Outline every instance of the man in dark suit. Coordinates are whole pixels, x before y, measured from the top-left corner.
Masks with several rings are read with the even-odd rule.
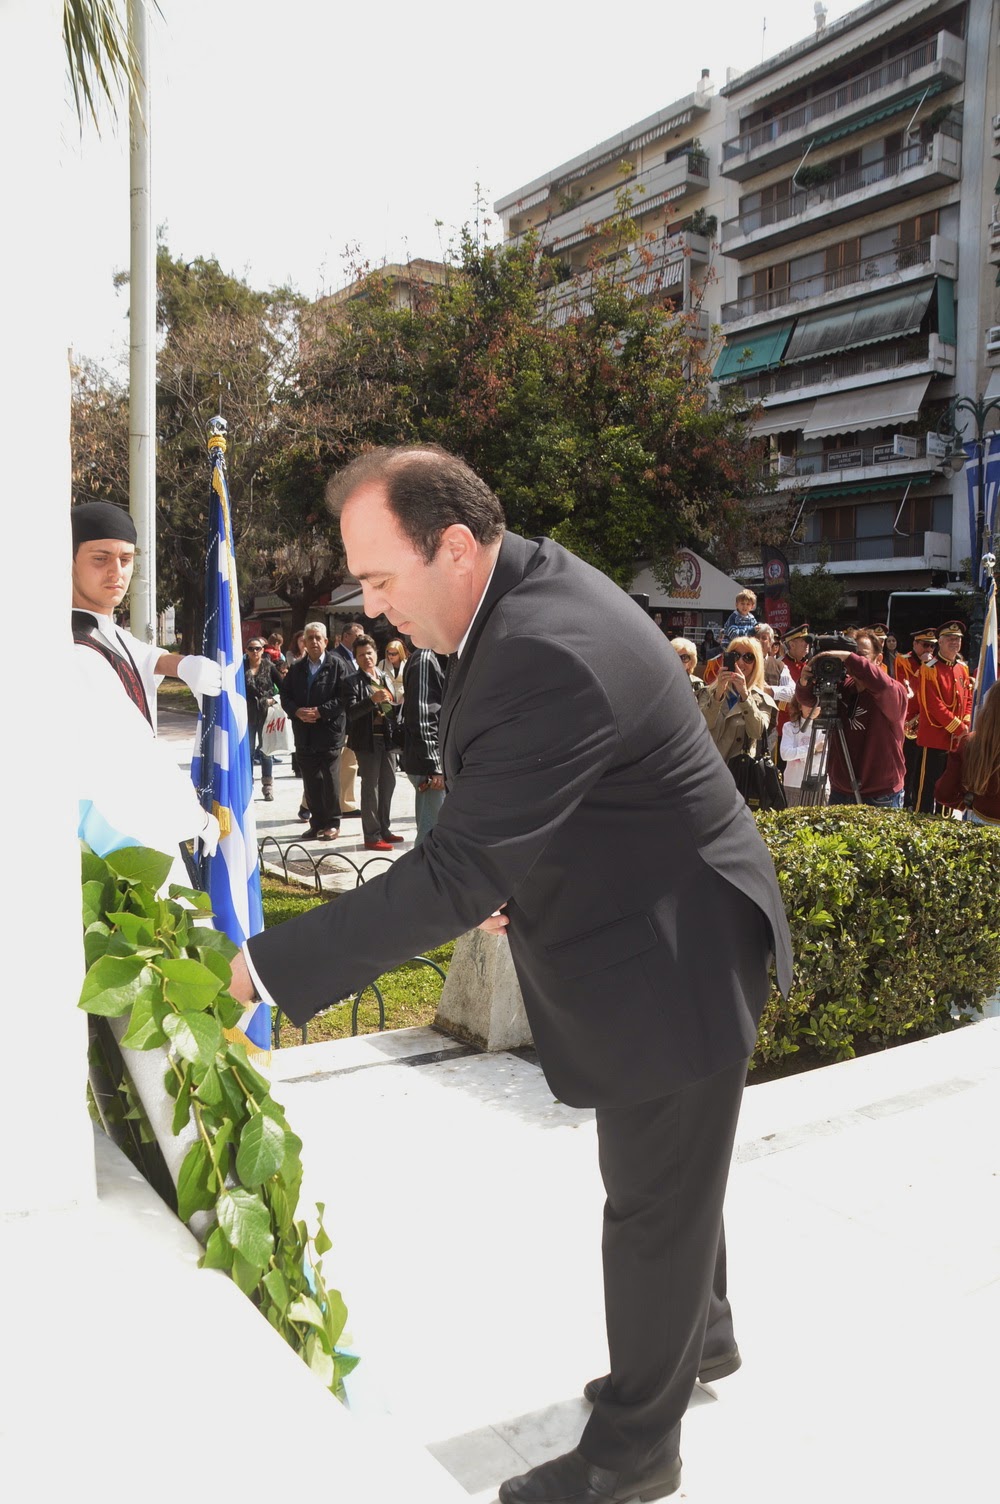
[[[790,985],[790,943],[772,863],[730,775],[713,747],[677,655],[647,616],[612,582],[552,542],[506,534],[499,503],[463,462],[438,450],[380,450],[355,462],[332,481],[327,501],[339,516],[350,569],[364,585],[367,614],[385,613],[399,633],[452,658],[439,729],[448,795],[433,831],[386,874],[330,905],[253,938],[234,964],[233,990],[240,999],[269,994],[296,1023],[395,964],[475,926],[506,932],[543,1071],[556,1096],[568,1105],[596,1107],[600,1162],[607,1194],[604,1235],[605,1293],[611,1372],[586,1387],[595,1405],[578,1448],[501,1486],[503,1504],[594,1504],[663,1497],[680,1486],[679,1426],[699,1372],[719,1378],[740,1364],[726,1295],[722,1207],[741,1095],[774,953],[782,986]]]
[[[303,636],[305,655],[291,666],[281,684],[281,702],[292,722],[296,754],[310,815],[310,823],[305,834],[323,840],[335,840],[340,825],[339,764],[345,737],[346,715],[350,675],[342,658],[327,650],[327,634],[323,623],[313,622],[306,625]]]
[[[340,807],[342,815],[360,815],[360,807],[356,789],[358,766],[356,754],[348,745],[343,746],[340,757],[339,792]],[[356,674],[357,668],[353,650],[355,642],[365,633],[364,626],[356,621],[343,626],[338,642],[332,651],[343,660],[347,673],[352,676]]]

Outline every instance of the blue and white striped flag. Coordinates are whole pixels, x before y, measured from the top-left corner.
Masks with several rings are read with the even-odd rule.
[[[191,773],[203,807],[212,811],[220,823],[221,835],[216,855],[202,861],[202,886],[211,898],[216,924],[237,946],[264,928],[253,801],[253,785],[232,523],[225,462],[224,420],[216,419],[210,425],[209,450],[212,462],[211,497],[206,569],[204,654],[220,664],[223,678],[222,694],[203,700]],[[270,1007],[262,1002],[247,1009],[233,1035],[256,1059],[270,1054]]]
[[[980,651],[972,719],[973,726],[979,709],[986,694],[996,681],[997,673],[998,639],[998,629],[996,599],[996,580],[990,575],[986,597],[986,609],[982,642]]]
[[[981,540],[977,538],[979,501],[978,492],[978,444],[976,440],[967,441],[964,446],[967,458],[965,467],[970,525],[970,557],[975,558],[980,544],[984,553],[993,552],[993,538],[997,515],[997,503],[1000,496],[1000,432],[993,432],[983,439],[983,536]],[[984,591],[989,587],[986,573],[982,571],[977,585]]]

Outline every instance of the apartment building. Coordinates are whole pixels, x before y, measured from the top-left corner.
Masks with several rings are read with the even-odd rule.
[[[780,487],[795,494],[802,511],[786,548],[790,561],[808,569],[821,557],[845,580],[845,616],[860,621],[884,618],[889,592],[945,584],[972,553],[965,482],[943,463],[939,427],[953,397],[988,391],[998,357],[990,331],[1000,318],[991,230],[997,173],[997,16],[991,0],[956,5],[907,0],[874,0],[827,28],[819,6],[815,35],[727,84],[721,92],[729,108],[719,170],[737,200],[722,222],[721,247],[730,293],[720,309],[726,344],[714,373],[722,388],[736,383],[765,408],[755,432],[769,444]]]
[[[1000,395],[1000,19],[993,1],[872,0],[827,27],[822,2],[815,6],[814,31],[801,42],[713,90],[705,74],[696,93],[501,200],[496,206],[510,239],[532,226],[571,270],[581,263],[618,182],[634,182],[645,228],[657,236],[653,291],[721,326],[726,341],[713,371],[721,392],[736,386],[763,405],[756,436],[768,446],[779,488],[789,492],[799,514],[789,539],[774,539],[803,570],[823,559],[845,579],[845,620],[883,620],[890,591],[921,588],[955,579],[972,551],[964,477],[943,463],[939,427],[954,396]],[[692,259],[691,219],[701,211],[697,226],[718,221],[699,262]],[[759,583],[760,567],[747,560],[746,582]],[[699,150],[698,172],[691,174],[692,136]]]
[[[587,268],[617,215],[623,192],[644,241],[644,254],[632,254],[623,275],[644,295],[670,302],[690,318],[693,328],[706,340],[718,315],[721,298],[715,266],[718,230],[724,208],[724,187],[718,169],[726,112],[717,97],[708,70],[703,69],[694,92],[499,199],[493,207],[502,220],[505,241],[515,243],[532,230],[556,263],[558,279],[549,296],[549,312],[556,317],[577,301],[578,291],[571,279]]]

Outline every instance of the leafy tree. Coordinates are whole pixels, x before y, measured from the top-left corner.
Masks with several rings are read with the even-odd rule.
[[[206,450],[207,422],[220,411],[230,425],[227,463],[235,544],[244,568],[253,560],[253,545],[261,534],[280,543],[281,523],[262,480],[281,439],[279,416],[297,355],[297,314],[301,299],[286,288],[260,292],[224,272],[215,259],[177,260],[162,243],[157,255],[157,322],[161,342],[157,365],[157,521],[159,594],[175,602],[186,641],[200,641],[203,607],[203,580],[210,473]]]
[[[807,573],[794,566],[790,571],[789,585],[792,622],[809,622],[813,630],[833,630],[844,594],[842,580],[827,569],[829,549],[822,553],[814,571]]]
[[[554,287],[555,267],[529,236],[518,246],[485,246],[467,230],[461,236],[451,278],[409,308],[395,308],[383,278],[367,278],[352,301],[338,307],[310,340],[299,382],[297,436],[282,460],[279,488],[308,490],[311,507],[319,508],[321,480],[367,445],[435,441],[464,457],[496,489],[512,527],[527,533],[547,533],[625,585],[643,556],[666,576],[678,547],[690,543],[708,550],[746,524],[745,500],[767,486],[758,454],[747,441],[745,408],[710,401],[709,366],[692,319],[637,291],[634,270],[653,260],[621,196],[619,212],[585,274]]]
[[[72,367],[71,447],[72,461],[72,498],[74,503],[87,500],[109,500],[127,508],[129,497],[128,391],[93,362],[84,361]]]

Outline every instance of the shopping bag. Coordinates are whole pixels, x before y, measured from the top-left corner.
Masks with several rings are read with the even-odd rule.
[[[294,750],[293,734],[290,720],[280,703],[269,707],[261,738],[261,750],[263,755],[272,756]]]

